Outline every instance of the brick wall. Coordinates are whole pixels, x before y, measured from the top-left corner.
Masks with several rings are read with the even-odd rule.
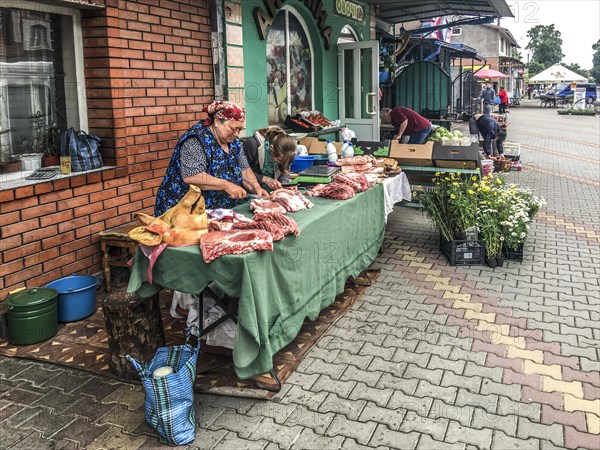
[[[178,136],[186,129],[202,117],[201,108],[213,99],[213,86],[209,6],[207,1],[129,1],[107,0],[105,9],[98,12],[84,11],[82,21],[89,130],[102,138],[102,150],[105,162],[115,168],[10,190],[0,190],[0,248],[1,252],[0,301],[12,290],[24,286],[32,288],[71,274],[99,274],[101,270],[101,256],[97,232],[133,221],[131,214],[138,211],[153,212],[154,198]]]

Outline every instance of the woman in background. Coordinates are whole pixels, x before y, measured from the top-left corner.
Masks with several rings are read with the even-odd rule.
[[[296,150],[296,140],[286,134],[280,127],[270,127],[257,130],[252,137],[245,140],[243,144],[243,149],[248,162],[258,181],[260,183],[272,190],[278,189],[282,187],[282,183],[287,185],[290,181],[289,174],[291,165],[294,159]]]

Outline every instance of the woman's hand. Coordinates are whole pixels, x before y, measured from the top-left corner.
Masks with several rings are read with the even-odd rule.
[[[247,196],[247,192],[241,187],[233,183],[227,181],[224,183],[226,183],[223,190],[227,193],[230,198],[235,199],[239,199],[244,198]]]
[[[262,180],[262,181],[269,189],[274,190],[280,189],[282,186],[280,182],[272,178],[264,176]]]
[[[264,197],[269,197],[269,193],[259,186],[255,189],[254,193],[259,196]],[[274,179],[273,181],[275,181]]]

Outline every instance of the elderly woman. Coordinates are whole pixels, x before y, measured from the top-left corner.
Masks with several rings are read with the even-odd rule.
[[[289,177],[290,167],[295,157],[296,145],[296,140],[287,134],[279,127],[270,127],[257,130],[252,137],[245,140],[243,144],[243,149],[249,163],[259,182],[264,185],[273,190],[281,188],[283,183],[287,184],[291,181]]]
[[[232,208],[238,204],[239,199],[245,198],[248,191],[258,195],[268,195],[266,191],[261,187],[248,163],[238,136],[244,127],[245,111],[235,104],[227,101],[215,101],[203,109],[209,116],[193,126],[182,135],[175,147],[165,175],[157,193],[155,211],[155,216],[159,216],[180,201],[187,192],[191,184],[199,187],[205,200],[206,208]]]

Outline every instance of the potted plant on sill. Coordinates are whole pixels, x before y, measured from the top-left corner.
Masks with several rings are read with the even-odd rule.
[[[42,165],[43,167],[56,166],[60,166],[60,131],[56,126],[51,126],[44,129],[42,144],[43,142],[42,152],[43,150]]]
[[[21,160],[17,156],[13,155],[1,155],[0,153],[0,173],[4,174],[7,173],[12,173],[17,172],[21,170]],[[14,130],[9,128],[10,129],[0,129],[0,141],[2,140],[2,136]],[[9,158],[4,159],[7,156]]]

